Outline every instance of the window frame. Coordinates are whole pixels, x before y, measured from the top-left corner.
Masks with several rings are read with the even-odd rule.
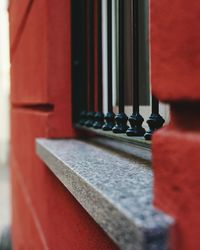
[[[96,130],[92,129],[87,129],[77,124],[78,118],[78,114],[80,114],[82,110],[80,106],[82,106],[85,101],[88,90],[87,77],[87,71],[86,67],[87,63],[87,51],[86,38],[87,34],[86,30],[86,23],[82,22],[81,19],[84,15],[76,15],[77,18],[73,19],[72,17],[72,78],[73,100],[73,105],[74,115],[73,120],[75,124],[75,127],[84,131],[88,131],[110,137],[107,133],[100,133]],[[77,52],[76,46],[74,43],[73,30],[78,27],[81,31],[79,34],[79,38],[76,40],[79,44],[83,42],[82,49],[85,48],[85,53],[82,53],[80,60],[84,66],[81,74],[77,74],[77,70],[74,70],[74,56]],[[118,65],[116,58],[118,54],[112,53],[112,59],[113,79],[112,83],[114,95],[115,96],[117,92],[116,82],[118,82],[115,71],[117,71]],[[107,66],[104,62],[102,66],[103,70],[102,74],[103,82],[103,95],[105,98],[106,92],[106,86],[107,80],[105,75],[107,75]],[[105,34],[107,34],[105,29],[102,35],[102,42],[103,60],[106,61],[104,53],[107,53],[106,39]],[[150,105],[146,106],[140,106],[143,115],[146,121],[150,113],[151,99],[150,101]],[[137,137],[128,138],[127,136],[127,141],[135,144],[139,141],[144,141],[144,147],[150,144],[141,138]],[[77,0],[72,1],[72,16],[75,10],[73,9],[80,5],[81,1]],[[163,104],[160,104],[163,115],[168,115],[168,108],[163,106]],[[125,105],[125,111],[130,117],[131,113],[131,106]],[[117,49],[116,41],[112,41],[112,52],[116,51]],[[106,11],[105,6],[106,0],[102,0],[102,13]],[[124,135],[113,135],[112,138],[120,139],[124,139]],[[103,103],[103,112],[105,113],[106,109],[105,106],[107,105],[104,97]],[[116,112],[118,111],[118,105],[113,105],[113,111]],[[113,37],[117,36],[116,32],[112,29],[112,33]],[[105,26],[107,28],[105,15],[103,21]],[[112,15],[112,21],[116,20],[116,17]],[[143,125],[147,131],[148,128],[144,122]],[[119,26],[113,22],[112,27]],[[112,0],[112,3],[116,3],[119,1]],[[113,104],[118,99],[116,98],[112,98],[114,99]],[[84,7],[82,6],[79,10],[81,9],[84,10]],[[84,6],[84,1],[82,1],[82,5]],[[75,78],[79,75],[78,80]],[[86,0],[87,3],[91,0]],[[112,14],[115,12],[112,10]],[[78,105],[76,100],[78,100]],[[83,108],[87,109],[86,107]]]

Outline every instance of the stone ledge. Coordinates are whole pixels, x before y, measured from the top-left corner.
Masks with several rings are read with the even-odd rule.
[[[73,139],[63,140],[36,139],[36,150],[38,155],[49,168],[66,187],[77,200],[121,249],[142,250],[164,250],[168,249],[167,245],[170,227],[173,223],[173,219],[159,211],[152,206],[152,172],[147,162],[132,158],[127,158],[109,151],[102,147],[83,141]]]

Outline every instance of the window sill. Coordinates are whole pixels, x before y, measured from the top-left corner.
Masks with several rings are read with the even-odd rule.
[[[55,175],[61,181],[77,200],[121,249],[144,250],[166,250],[169,232],[170,228],[173,223],[173,219],[156,209],[152,205],[152,172],[148,162],[137,158],[130,157],[128,158],[110,151],[102,147],[92,144],[92,143],[74,139],[66,140],[37,139],[36,144],[36,149],[38,155]]]
[[[145,148],[150,149],[151,147],[151,141],[146,141],[143,136],[130,137],[125,135],[126,134],[115,134],[112,132],[108,131],[104,131],[101,129],[87,128],[87,127],[76,124],[75,127],[76,129],[87,132],[92,133],[95,135],[97,135],[120,141],[121,141]]]

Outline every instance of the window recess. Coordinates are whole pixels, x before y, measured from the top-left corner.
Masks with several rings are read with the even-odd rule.
[[[168,120],[168,111],[166,106],[159,104],[158,100],[151,94],[151,87],[149,81],[149,54],[148,31],[148,1],[130,0],[72,0],[72,73],[73,95],[73,119],[74,123],[77,128],[95,132],[99,134],[129,141],[137,141],[141,142],[150,141],[154,131],[162,127],[165,121]]]

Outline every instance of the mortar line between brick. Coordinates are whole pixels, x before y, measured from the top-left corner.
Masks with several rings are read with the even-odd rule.
[[[31,110],[36,111],[51,112],[54,110],[54,105],[49,103],[43,104],[39,104],[39,103],[37,104],[12,104],[11,107],[15,109],[20,109]]]

